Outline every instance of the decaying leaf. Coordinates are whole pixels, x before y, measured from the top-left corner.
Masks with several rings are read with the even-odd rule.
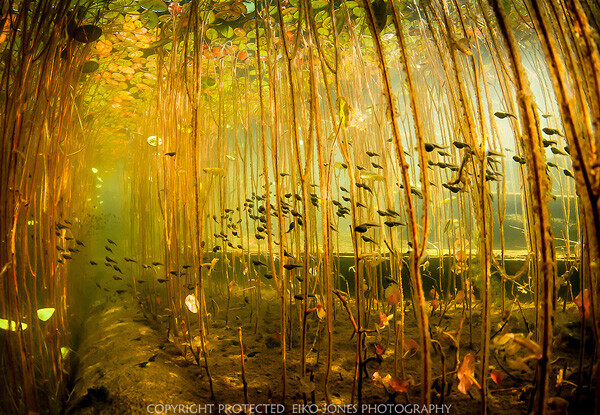
[[[403,393],[409,392],[408,391],[408,386],[409,386],[408,382],[398,377],[396,377],[389,380],[389,386],[393,388],[396,392]]]
[[[400,293],[399,288],[397,284],[391,284],[386,288],[385,293],[385,297],[387,302],[391,305],[397,305],[400,301]]]
[[[583,289],[585,290],[580,291],[578,295],[573,299],[574,303],[578,306],[579,312],[581,317],[585,319],[589,318],[591,315],[591,307],[589,291],[588,289]]]
[[[474,377],[475,363],[475,357],[470,352],[463,358],[463,362],[457,372],[457,376],[459,380],[458,390],[464,394],[467,394],[468,390],[474,385],[481,389],[481,387],[477,381]]]
[[[503,378],[503,374],[501,371],[497,370],[492,370],[490,374],[491,377],[494,382],[494,383],[499,384],[502,382]]]
[[[419,345],[415,340],[408,338],[410,339],[405,339],[403,343],[403,347],[405,351],[405,353],[404,357],[412,357],[419,349]]]
[[[386,327],[391,319],[393,319],[393,314],[388,316],[381,312],[379,312],[380,318],[379,325],[379,329],[382,329]]]
[[[326,315],[326,313],[322,305],[320,304],[319,303],[316,307],[316,312],[319,319],[324,319]]]

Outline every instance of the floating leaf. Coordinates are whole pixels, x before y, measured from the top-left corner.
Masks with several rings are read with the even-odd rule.
[[[82,73],[91,73],[96,71],[99,67],[99,63],[96,61],[91,60],[85,62],[82,67]]]
[[[102,30],[100,27],[93,25],[83,25],[85,26],[80,26],[75,29],[73,33],[73,38],[78,41],[84,43],[89,43],[98,40],[102,34]]]
[[[241,15],[241,13],[235,10],[224,10],[215,14],[215,17],[222,20],[227,21],[234,21],[238,19]]]
[[[161,0],[140,0],[139,2],[139,6],[143,7],[144,9],[151,10],[155,12],[164,12],[168,11],[168,6]]]
[[[69,352],[70,349],[67,347],[61,347],[60,349],[61,357],[64,358],[66,357]]]
[[[37,314],[38,318],[42,321],[46,321],[54,314],[55,310],[55,308],[42,308],[37,310]]]
[[[217,39],[219,35],[216,29],[212,28],[208,28],[210,29],[207,29],[205,34],[206,38],[212,41]]]
[[[226,38],[232,38],[234,35],[234,31],[232,27],[225,25],[223,27],[222,25],[219,29],[220,34]]]
[[[96,50],[100,55],[104,56],[108,56],[112,50],[113,49],[113,45],[111,41],[105,39],[97,42],[95,46]]]
[[[147,10],[140,15],[140,20],[144,26],[150,28],[154,28],[158,26],[159,22],[159,18],[157,14],[153,11],[151,10]]]
[[[312,1],[312,7],[314,10],[318,10],[325,9],[330,4],[326,1],[322,0],[315,0],[317,1]]]

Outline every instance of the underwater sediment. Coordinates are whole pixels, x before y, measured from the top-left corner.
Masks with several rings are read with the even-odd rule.
[[[446,0],[442,1],[358,0],[189,1],[135,0],[11,0],[0,3],[0,87],[2,146],[0,161],[0,360],[1,376],[0,408],[8,414],[160,413],[176,407],[180,413],[328,413],[398,413],[402,412],[563,414],[599,411],[599,357],[600,166],[598,162],[600,117],[599,3],[595,0]]]

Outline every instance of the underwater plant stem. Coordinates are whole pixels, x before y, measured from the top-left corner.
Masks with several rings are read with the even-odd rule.
[[[529,179],[533,201],[532,210],[536,219],[537,247],[540,257],[542,277],[541,323],[543,327],[535,327],[540,331],[542,352],[538,364],[536,386],[537,390],[535,404],[537,415],[545,415],[548,410],[547,406],[550,351],[552,340],[553,301],[556,266],[554,246],[547,199],[549,188],[548,178],[545,172],[545,154],[541,148],[541,140],[539,136],[539,122],[528,81],[522,65],[519,49],[513,34],[508,27],[505,10],[498,0],[489,0],[497,19],[497,23],[506,46],[517,91],[517,98],[524,137]]]
[[[202,226],[203,216],[201,212],[200,198],[199,175],[198,167],[200,162],[199,158],[198,143],[200,140],[200,128],[199,124],[200,110],[200,92],[198,84],[195,84],[195,89],[193,98],[194,102],[192,114],[192,154],[194,195],[195,211],[195,223],[198,265],[197,271],[198,273],[197,297],[199,305],[198,309],[199,319],[199,332],[201,347],[205,365],[205,370],[207,375],[211,397],[214,399],[213,383],[210,371],[206,347],[204,321],[205,313],[204,288],[202,260],[203,256],[202,231]],[[200,39],[203,35],[204,27],[200,22],[198,11],[198,4],[193,1],[191,10],[193,21],[195,21],[194,28],[194,39]],[[194,79],[200,79],[201,57],[200,42],[194,41],[194,59],[193,63]]]
[[[413,303],[419,326],[421,350],[421,371],[422,375],[421,400],[424,405],[428,405],[431,401],[431,373],[430,342],[428,326],[428,320],[423,285],[421,278],[419,262],[420,256],[424,251],[425,247],[419,247],[420,241],[418,234],[416,215],[416,210],[411,192],[411,186],[406,159],[395,114],[396,105],[393,99],[391,84],[384,55],[371,3],[367,1],[364,6],[369,23],[368,25],[375,43],[376,51],[379,61],[379,66],[384,84],[383,90],[388,108],[388,114],[395,143],[396,152],[401,164],[400,168],[405,195],[411,240],[413,245],[409,262],[414,289]],[[419,146],[419,153],[424,153],[422,141]],[[426,164],[421,163],[421,169],[426,170]],[[422,185],[425,194],[427,189],[427,184]],[[402,37],[401,33],[396,36]]]
[[[333,337],[332,322],[333,317],[332,278],[331,249],[331,241],[330,226],[331,222],[330,211],[330,188],[331,154],[328,164],[328,169],[326,173],[324,170],[324,156],[323,152],[327,147],[322,138],[320,126],[318,100],[317,99],[316,78],[314,68],[314,58],[313,53],[309,53],[310,70],[309,72],[310,88],[311,116],[315,124],[315,132],[317,144],[320,188],[322,189],[321,196],[323,247],[324,274],[325,284],[325,299],[326,325],[328,338],[327,343],[327,360],[323,385],[326,403],[331,404],[328,387],[329,379],[331,372]],[[308,24],[310,9],[308,4],[309,0],[305,0],[305,7],[309,12],[305,14],[307,19],[307,27],[312,27]],[[317,35],[311,30],[310,42],[318,42],[312,38]],[[305,372],[303,367],[303,377]]]

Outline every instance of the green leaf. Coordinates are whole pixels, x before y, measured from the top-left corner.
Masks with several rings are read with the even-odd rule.
[[[61,347],[60,350],[62,359],[63,358],[65,358],[69,352],[70,349],[67,347]]]
[[[232,27],[228,26],[221,26],[219,29],[219,33],[220,31],[221,35],[227,38],[229,38],[233,37],[234,33]]]
[[[0,319],[0,329],[5,330],[16,331],[19,326],[20,326],[22,330],[28,329],[27,328],[27,324],[23,323],[19,324],[13,321],[10,321],[6,319]]]
[[[163,1],[159,0],[141,0],[138,5],[148,10],[151,10],[155,12],[165,12],[168,10],[167,6]]]
[[[312,1],[312,7],[314,10],[318,10],[326,8],[329,4],[327,1],[319,0],[315,0],[317,1]]]
[[[243,2],[243,4],[246,8],[247,14],[249,14],[255,11],[255,6],[254,2]]]
[[[38,318],[42,321],[46,321],[54,314],[55,310],[55,308],[41,308],[43,309],[38,309],[37,312]]]
[[[159,19],[157,15],[154,11],[150,10],[146,11],[140,15],[140,19],[144,26],[148,28],[156,28],[159,23]]]
[[[205,34],[206,38],[212,41],[218,38],[219,35],[216,29],[212,28],[208,28]]]

